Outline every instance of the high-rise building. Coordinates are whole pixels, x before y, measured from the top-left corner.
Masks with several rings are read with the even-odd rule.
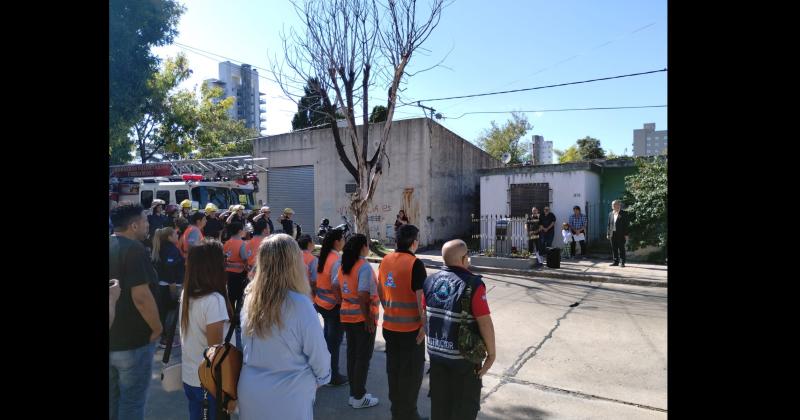
[[[227,112],[232,119],[242,120],[248,128],[252,128],[260,132],[266,129],[265,124],[266,118],[261,116],[267,110],[260,105],[265,105],[266,101],[260,97],[266,94],[259,92],[259,82],[258,71],[248,64],[236,65],[228,61],[219,64],[219,79],[206,79],[206,85],[223,88],[223,98],[235,97],[234,105]]]
[[[667,148],[667,137],[668,130],[655,131],[655,123],[645,123],[642,129],[634,129],[633,140],[633,156],[650,156],[663,154]]]
[[[543,136],[538,135],[534,135],[532,139],[532,157],[534,165],[547,164],[553,164],[553,150],[552,141],[544,141]]]

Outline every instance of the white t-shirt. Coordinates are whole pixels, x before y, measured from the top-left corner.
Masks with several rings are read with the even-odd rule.
[[[230,324],[224,297],[220,293],[215,292],[199,298],[191,298],[189,306],[189,323],[187,332],[181,328],[180,335],[182,346],[181,350],[182,364],[182,381],[190,386],[201,387],[198,372],[200,364],[203,360],[203,351],[209,347],[206,336],[207,325],[221,321],[225,321],[223,331],[223,340]],[[182,304],[179,313],[182,318]]]

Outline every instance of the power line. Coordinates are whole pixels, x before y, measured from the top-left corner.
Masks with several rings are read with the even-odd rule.
[[[426,102],[447,100],[476,97],[512,93],[564,86],[588,83],[600,81],[624,78],[656,73],[662,72],[666,72],[667,68],[663,69],[615,76],[572,82],[541,86],[519,89],[503,91],[474,94],[449,97],[440,98],[424,99],[416,102]],[[413,106],[413,104],[407,104],[406,102],[405,106]]]
[[[569,61],[597,50],[634,34],[650,27],[656,24],[656,22],[652,22],[652,23],[642,26],[627,34],[608,41],[593,48],[573,55],[567,58],[540,69],[523,77],[522,79],[518,79],[497,88],[501,89],[514,84],[524,79],[531,77],[558,66]],[[469,101],[470,98],[445,108],[442,112]]]
[[[553,112],[576,111],[606,110],[634,109],[653,108],[664,108],[668,105],[648,105],[646,106],[631,106],[609,107],[601,107],[579,108],[555,109],[531,110],[496,111],[480,111],[463,113],[457,117],[443,117],[446,119],[459,119],[467,115],[478,114],[502,114],[516,112],[524,113],[539,112]]]

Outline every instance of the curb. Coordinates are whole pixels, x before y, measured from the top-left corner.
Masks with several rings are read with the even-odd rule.
[[[663,282],[621,277],[567,273],[548,270],[523,270],[477,266],[470,266],[471,271],[479,273],[506,274],[521,275],[529,277],[541,277],[568,280],[622,284],[635,285],[649,287],[657,287],[668,288],[667,282]],[[429,262],[424,259],[420,258],[427,268],[439,269],[442,265]],[[381,263],[381,258],[368,257],[367,260],[374,263]]]
[[[657,287],[668,288],[667,282],[652,281],[632,278],[568,273],[545,270],[519,270],[487,267],[473,266],[470,270],[480,273],[509,274],[524,275],[530,277],[542,277],[566,280],[572,280],[594,282],[600,282],[622,284],[634,285],[650,287]],[[440,268],[431,265],[430,268]]]

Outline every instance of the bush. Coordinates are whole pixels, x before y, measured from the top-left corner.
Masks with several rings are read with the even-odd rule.
[[[663,157],[656,157],[652,158],[636,158],[638,173],[626,177],[626,190],[622,201],[627,205],[626,210],[631,213],[630,242],[631,249],[638,249],[650,245],[667,248],[667,159]]]

